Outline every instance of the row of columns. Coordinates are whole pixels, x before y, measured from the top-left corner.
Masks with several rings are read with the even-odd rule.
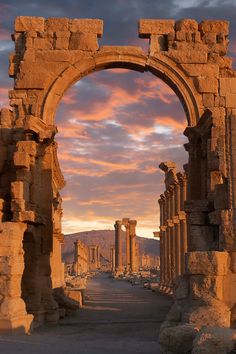
[[[114,226],[115,228],[115,265],[114,269],[116,275],[120,275],[124,273],[133,273],[137,272],[138,264],[137,259],[138,257],[136,253],[136,229],[137,221],[128,219],[129,218],[124,218],[124,219],[116,221]],[[124,224],[126,231],[126,238],[125,242],[126,246],[126,257],[125,266],[123,263],[123,252],[122,231],[122,227]]]
[[[160,195],[160,199],[158,200],[160,208],[160,230],[158,234],[160,239],[160,279],[161,285],[170,288],[172,285],[175,278],[185,273],[185,254],[187,251],[187,234],[186,215],[184,211],[184,203],[187,197],[187,177],[185,172],[180,173],[176,173],[176,165],[172,162],[166,162],[159,165],[159,167],[165,172],[165,181],[166,189],[164,193]]]

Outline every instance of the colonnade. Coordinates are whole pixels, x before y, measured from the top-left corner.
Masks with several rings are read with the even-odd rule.
[[[137,258],[138,258],[136,250],[136,229],[137,221],[128,219],[129,218],[124,218],[124,219],[116,221],[114,226],[115,228],[115,274],[118,275],[125,274],[136,273],[138,269],[137,264],[138,266]],[[125,226],[126,232],[126,237],[125,241],[126,247],[126,253],[125,266],[123,263],[123,252],[122,231],[122,226]]]
[[[187,251],[187,230],[186,215],[184,211],[184,202],[187,197],[187,176],[185,172],[176,173],[176,165],[172,162],[162,162],[159,167],[165,172],[165,183],[166,189],[162,195],[161,193],[159,200],[158,200],[160,208],[160,229],[159,233],[160,243],[160,280],[161,286],[168,288],[172,287],[175,278],[185,273],[185,254]]]

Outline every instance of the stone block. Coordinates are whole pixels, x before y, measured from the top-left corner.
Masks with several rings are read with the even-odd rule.
[[[218,80],[213,78],[205,77],[200,77],[197,79],[197,83],[198,91],[201,93],[213,93],[217,94],[218,92]]]
[[[47,18],[45,22],[45,30],[49,32],[66,31],[70,30],[69,29],[69,19],[67,18]]]
[[[12,127],[13,112],[9,109],[5,108],[2,108],[1,111],[0,121],[1,123],[1,127],[8,128]]]
[[[222,327],[230,327],[230,310],[228,306],[226,306],[224,302],[212,297],[208,296],[206,298],[198,300],[192,300],[188,309],[184,312],[182,317],[182,321],[192,324],[199,328],[203,326]]]
[[[187,277],[186,276],[182,276],[178,278],[178,283],[177,283],[174,291],[174,295],[175,299],[180,300],[182,300],[187,298],[189,294],[189,282]]]
[[[217,298],[220,300],[223,300],[223,276],[212,276],[196,275],[192,275],[190,278],[190,295],[192,299],[201,299],[210,296]]]
[[[232,68],[232,58],[227,57],[223,57],[216,53],[210,52],[209,55],[208,62],[211,63],[217,64],[221,69],[224,68]]]
[[[228,264],[229,258],[227,252],[211,251],[197,251],[195,252],[188,252],[186,255],[186,270],[188,274],[216,276],[217,275],[226,275],[228,271]]]
[[[20,16],[15,18],[15,30],[16,32],[35,31],[44,31],[44,29],[45,19],[42,17],[36,17],[24,16]]]
[[[24,197],[24,182],[22,181],[14,181],[16,182],[11,182],[11,194],[12,198],[17,199],[23,199]]]
[[[194,77],[202,76],[206,77],[215,78],[219,77],[219,66],[215,64],[183,64],[181,65],[184,70],[189,76]]]
[[[72,33],[73,32],[92,33],[97,34],[98,37],[102,37],[103,33],[103,20],[97,19],[72,19],[71,21],[70,19],[69,29]]]
[[[203,42],[206,44],[216,44],[217,33],[216,35],[216,33],[208,32],[210,33],[205,33],[202,37]]]
[[[181,50],[170,49],[167,53],[168,56],[178,63],[183,64],[192,63],[197,64],[195,63],[200,63],[204,64],[207,63],[208,53],[204,51],[190,50]]]
[[[226,94],[226,107],[229,108],[235,108],[236,106],[236,94]]]
[[[55,49],[62,50],[67,50],[69,45],[69,38],[71,33],[68,31],[58,31],[57,33],[56,31],[56,36]]]
[[[30,157],[27,153],[23,152],[15,152],[13,157],[14,165],[17,167],[23,168],[27,168],[28,169],[30,165]]]
[[[194,340],[198,332],[198,330],[194,325],[186,324],[179,324],[178,326],[172,327],[167,327],[161,330],[159,338],[159,342],[162,347],[166,349],[166,353],[187,354],[191,352],[193,340]]]
[[[215,98],[214,94],[204,94],[202,95],[203,99],[203,105],[206,107],[214,107],[215,103]]]
[[[229,33],[229,21],[225,21],[221,20],[222,21],[212,20],[204,20],[206,21],[202,21],[199,25],[199,30],[204,33],[210,32],[215,33],[222,33],[226,35],[230,34]]]
[[[30,155],[31,156],[36,156],[37,149],[37,145],[35,141],[18,141],[16,145],[19,152],[24,152]]]
[[[11,202],[11,211],[13,211],[14,213],[14,211],[18,212],[26,210],[25,209],[25,200],[21,199],[12,199]]]
[[[176,34],[176,40],[179,41],[186,41],[187,35],[186,31],[177,31]]]
[[[150,19],[141,19],[139,22],[139,36],[142,38],[149,38],[151,34],[158,35],[162,35],[167,34],[171,32],[174,32],[175,21],[173,20],[167,20],[163,19],[158,20]]]
[[[221,354],[234,353],[235,346],[236,342],[236,331],[232,329],[226,328],[221,328],[204,327],[197,335],[193,343],[193,347],[192,354]]]
[[[73,33],[72,33],[69,44],[69,49],[72,50],[76,50],[93,51],[97,51],[99,48],[97,40],[97,35],[94,33],[87,33],[75,32]]]
[[[181,19],[183,20],[176,21],[175,27],[176,31],[186,31],[184,32],[190,31],[195,32],[193,31],[198,31],[198,22],[196,20],[192,19]]]
[[[35,49],[44,50],[49,50],[53,49],[53,40],[50,38],[35,38],[34,41],[34,47]]]
[[[45,63],[44,65],[40,65],[37,63],[30,63],[22,61],[20,68],[20,71],[15,82],[15,88],[18,89],[45,89],[51,77],[51,73],[48,72],[46,66],[45,68]]]

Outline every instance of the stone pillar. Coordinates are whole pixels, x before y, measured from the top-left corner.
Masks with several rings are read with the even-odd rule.
[[[162,260],[163,270],[162,272],[163,276],[163,285],[167,286],[168,280],[167,281],[168,277],[168,258],[167,241],[167,227],[165,226],[161,226],[162,237],[163,241],[163,262]]]
[[[117,275],[122,274],[123,272],[122,253],[122,229],[121,231],[122,222],[119,220],[118,219],[115,223],[114,228],[115,226],[115,270]]]
[[[129,273],[130,271],[130,256],[131,252],[130,247],[131,240],[130,239],[130,233],[129,218],[124,218],[122,219],[122,223],[125,227],[126,229],[126,273]]]
[[[2,230],[0,240],[0,247],[1,253],[0,257],[1,271],[1,284],[0,291],[1,295],[0,318],[0,332],[23,333],[28,333],[31,328],[33,320],[33,315],[27,313],[25,303],[22,298],[22,292],[21,288],[22,282],[22,276],[24,269],[24,259],[23,240],[23,236],[27,226],[23,223],[3,222],[1,226]]]
[[[170,273],[171,279],[170,283],[171,287],[175,278],[175,244],[174,225],[171,220],[171,222],[168,222],[168,225],[170,229],[170,263],[171,269]]]
[[[166,268],[166,284],[168,287],[171,283],[171,232],[170,228],[171,229],[169,225],[167,225],[166,234]]]
[[[100,259],[100,246],[97,246],[97,267],[99,270],[101,266]]]
[[[181,238],[180,242],[181,252],[181,274],[185,274],[185,255],[187,252],[187,228],[186,217],[185,212],[181,212],[179,213],[180,223],[180,230]]]
[[[135,273],[137,270],[136,264],[137,266],[136,257],[136,230],[137,221],[135,220],[131,220],[129,221],[130,229],[130,235],[131,245],[130,247],[131,251],[130,256],[131,254],[131,273]]]
[[[181,246],[180,227],[180,220],[176,216],[173,220],[174,224],[174,228],[175,246],[175,277],[181,275],[181,253],[182,255]]]
[[[111,271],[114,272],[115,272],[115,248],[112,246],[110,250],[110,255]]]

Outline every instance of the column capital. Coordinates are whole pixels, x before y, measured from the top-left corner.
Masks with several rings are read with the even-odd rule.
[[[167,219],[167,226],[169,227],[173,227],[174,225],[172,219]]]
[[[187,179],[186,173],[184,172],[178,172],[177,175],[176,175],[180,184],[186,181]]]
[[[184,211],[180,211],[178,214],[179,221],[180,220],[186,220],[186,213]]]
[[[174,216],[173,215],[172,220],[174,224],[179,224],[180,220],[178,216]]]
[[[120,220],[116,220],[114,225],[115,229],[117,227],[118,228],[122,226],[122,221]]]
[[[160,231],[154,231],[153,234],[155,238],[160,237]]]

